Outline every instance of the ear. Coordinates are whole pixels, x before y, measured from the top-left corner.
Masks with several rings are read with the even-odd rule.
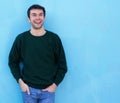
[[[28,22],[30,22],[30,18],[28,16]]]

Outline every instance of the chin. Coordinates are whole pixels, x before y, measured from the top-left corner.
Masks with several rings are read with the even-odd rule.
[[[43,25],[32,25],[34,29],[41,29]]]
[[[33,26],[34,29],[41,29],[43,27],[41,26]]]

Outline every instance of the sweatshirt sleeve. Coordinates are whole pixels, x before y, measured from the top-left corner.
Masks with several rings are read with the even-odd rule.
[[[20,41],[18,37],[17,37],[14,42],[9,54],[8,64],[10,68],[11,72],[18,83],[18,79],[21,78],[20,69],[19,62],[20,64]]]
[[[57,66],[57,71],[54,82],[56,85],[59,85],[60,83],[63,79],[67,71],[67,67],[65,55],[64,49],[61,41],[59,37],[58,36],[55,44],[55,51],[54,49],[55,53],[55,56],[56,60],[55,58]]]

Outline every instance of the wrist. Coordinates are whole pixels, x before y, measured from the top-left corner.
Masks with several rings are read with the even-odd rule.
[[[57,87],[57,85],[55,83],[51,84],[55,87]]]
[[[24,81],[20,78],[18,81],[18,82],[20,85],[24,84]]]

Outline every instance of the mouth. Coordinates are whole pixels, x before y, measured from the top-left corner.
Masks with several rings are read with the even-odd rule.
[[[39,24],[41,24],[41,22],[35,22],[37,21],[33,22],[38,25]]]
[[[40,21],[36,20],[32,22],[36,23],[34,24],[41,24],[43,22],[39,20]]]

